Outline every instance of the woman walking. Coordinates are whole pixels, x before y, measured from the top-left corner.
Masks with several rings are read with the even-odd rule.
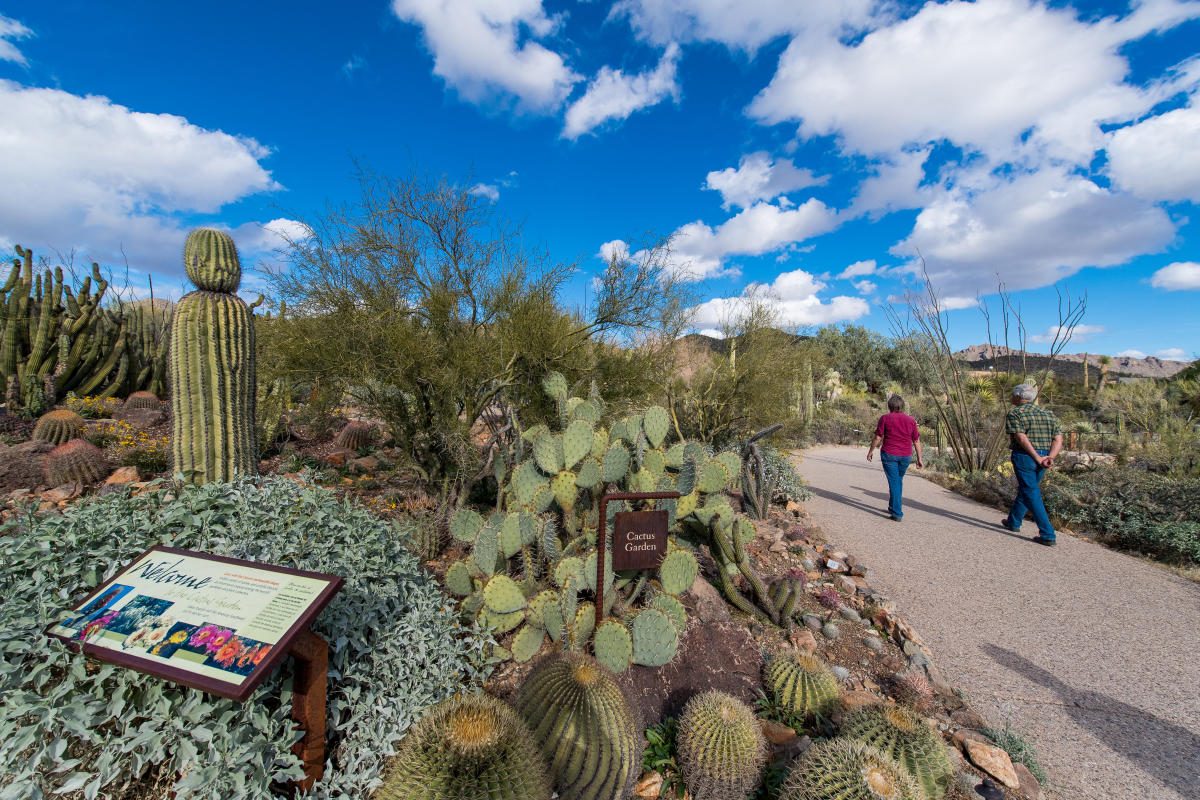
[[[889,485],[889,505],[888,510],[893,521],[899,521],[903,518],[902,495],[903,478],[910,464],[915,446],[916,459],[915,464],[918,469],[924,467],[917,421],[903,412],[905,404],[900,395],[894,394],[888,400],[889,413],[881,416],[867,455],[867,460],[872,462],[875,449],[881,445],[880,460]]]

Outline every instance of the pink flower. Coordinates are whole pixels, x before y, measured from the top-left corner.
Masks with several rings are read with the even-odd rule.
[[[222,629],[217,631],[207,643],[206,648],[210,654],[217,654],[221,649],[233,636],[233,631],[229,629]]]
[[[192,637],[188,644],[191,648],[206,644],[219,630],[218,626],[213,624],[201,626]]]

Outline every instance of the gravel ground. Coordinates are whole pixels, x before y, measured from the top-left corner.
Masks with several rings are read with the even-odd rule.
[[[997,525],[1002,514],[920,478],[912,468],[905,479],[905,517],[900,524],[887,519],[887,484],[878,461],[867,463],[864,448],[822,447],[804,451],[798,467],[816,494],[805,507],[831,540],[869,566],[871,585],[894,598],[898,610],[931,648],[936,662],[951,683],[961,688],[991,725],[1002,728],[1007,718],[1016,731],[1033,737],[1049,779],[1046,796],[1058,800],[1195,800],[1200,797],[1200,586],[1147,563],[1060,532],[1058,548],[1047,548],[1027,540],[1038,532],[1030,519],[1016,536]]]

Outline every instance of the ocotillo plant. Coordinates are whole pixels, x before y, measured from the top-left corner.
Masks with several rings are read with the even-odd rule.
[[[170,376],[173,419],[173,467],[198,483],[229,480],[237,476],[256,473],[257,447],[255,426],[256,376],[254,322],[250,307],[233,293],[240,283],[241,269],[236,246],[228,233],[203,227],[189,233],[183,253],[187,275],[198,288],[181,299],[175,309],[170,346]]]

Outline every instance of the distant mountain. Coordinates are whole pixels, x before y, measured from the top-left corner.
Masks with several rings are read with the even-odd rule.
[[[1126,357],[1113,357],[1109,367],[1110,376],[1169,378],[1189,366],[1190,362],[1169,360],[1149,356],[1142,359]],[[1021,350],[984,344],[971,346],[957,352],[955,356],[977,370],[1006,369],[1011,360],[1014,370],[1020,370]],[[1093,382],[1099,379],[1101,354],[1089,353],[1059,354],[1054,360],[1052,369],[1060,379],[1082,382],[1085,354],[1089,367],[1089,378]],[[1041,371],[1050,357],[1045,354],[1027,353],[1024,359],[1029,372]]]

